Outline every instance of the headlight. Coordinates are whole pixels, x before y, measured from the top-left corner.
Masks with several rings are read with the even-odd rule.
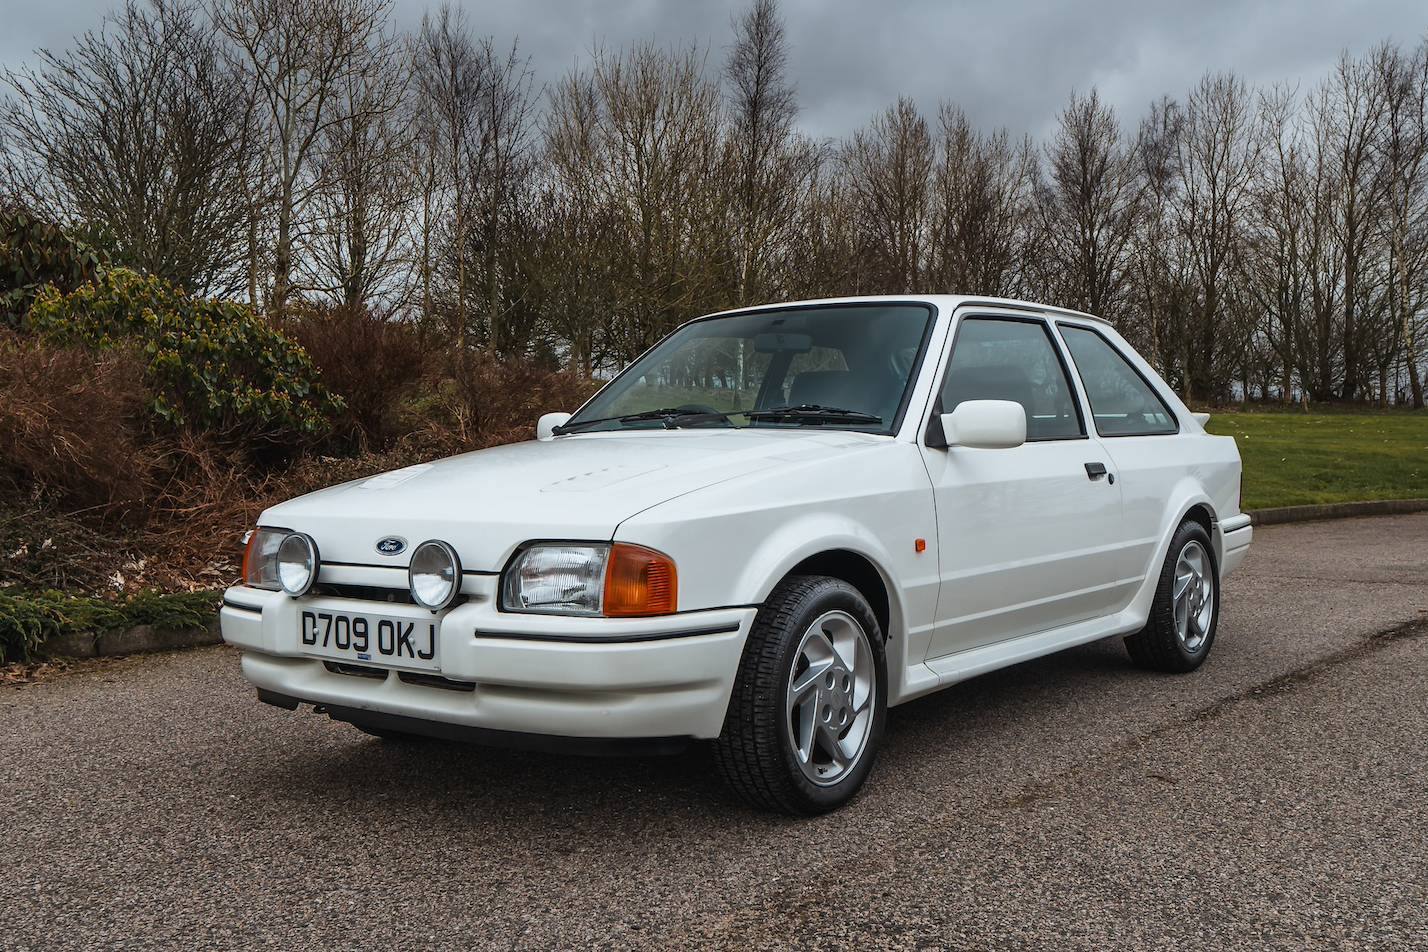
[[[419,605],[434,611],[443,609],[451,605],[459,593],[461,578],[461,567],[454,549],[446,543],[434,540],[421,543],[413,552],[409,569],[409,586],[413,598]]]
[[[250,587],[272,591],[276,591],[280,588],[277,575],[277,551],[280,544],[288,534],[287,530],[279,530],[259,528],[248,533],[246,540],[243,563],[244,584]]]
[[[298,597],[308,593],[316,579],[319,564],[316,544],[311,538],[301,533],[291,533],[282,540],[277,549],[277,574],[280,587],[291,596]]]
[[[502,585],[502,608],[508,611],[587,615],[599,615],[601,611],[603,582],[609,547],[604,545],[565,545],[541,544],[523,550],[506,570]]]
[[[282,590],[295,597],[305,594],[310,590],[317,577],[320,564],[316,544],[309,536],[284,529],[259,528],[249,534],[244,556],[244,583],[251,587],[273,591]]]
[[[676,611],[677,579],[673,561],[660,552],[626,543],[604,544],[567,544],[547,543],[532,545],[518,554],[503,574],[501,604],[504,611],[596,616],[629,616],[663,614]]]

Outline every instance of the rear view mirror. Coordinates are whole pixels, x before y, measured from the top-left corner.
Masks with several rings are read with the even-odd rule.
[[[811,335],[781,332],[771,332],[756,335],[753,340],[754,348],[757,353],[765,353],[770,354],[779,353],[806,354],[812,349],[813,344]]]

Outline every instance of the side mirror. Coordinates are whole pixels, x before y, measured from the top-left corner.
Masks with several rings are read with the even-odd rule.
[[[554,412],[541,415],[536,423],[536,439],[542,441],[549,441],[554,438],[553,429],[557,426],[562,425],[570,419],[572,414],[564,412]]]
[[[1027,424],[1025,409],[1020,403],[1002,400],[970,400],[959,404],[952,412],[941,414],[940,421],[948,445],[987,449],[1013,448],[1025,444]]]

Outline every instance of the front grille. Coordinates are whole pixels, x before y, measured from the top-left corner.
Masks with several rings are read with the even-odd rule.
[[[314,587],[313,594],[318,595],[351,599],[379,603],[412,605],[414,601],[409,590],[393,588],[334,583],[320,583]]]
[[[324,666],[331,673],[377,680],[385,680],[388,674],[386,669],[348,663],[325,661]]]
[[[439,675],[414,672],[396,671],[397,676],[402,682],[413,685],[467,693],[474,692],[476,683],[450,679]],[[379,680],[385,680],[389,674],[388,669],[355,664],[331,661],[325,661],[324,666],[329,672],[345,676]]]
[[[315,595],[351,599],[375,604],[373,611],[378,611],[381,604],[416,605],[409,589],[402,589],[342,583],[324,583],[316,584],[311,593]],[[463,594],[457,596],[450,607],[455,607],[470,601],[470,596]]]
[[[401,681],[410,684],[468,693],[475,691],[475,683],[450,679],[438,675],[409,672],[399,672],[398,676]]]

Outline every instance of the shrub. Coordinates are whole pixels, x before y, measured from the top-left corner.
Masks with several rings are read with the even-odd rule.
[[[75,515],[61,513],[38,497],[0,505],[0,588],[16,586],[29,590],[57,589],[95,593],[115,591],[115,572],[127,572],[126,579],[135,575],[134,567],[151,565],[141,553],[139,538],[121,528],[96,528],[82,522]],[[157,583],[147,578],[140,583],[151,586]]]
[[[21,323],[40,290],[48,285],[67,293],[103,275],[106,262],[100,252],[74,237],[62,228],[19,211],[0,211],[0,322],[16,325]]]
[[[385,320],[360,310],[305,305],[282,324],[282,330],[301,344],[320,370],[323,383],[342,400],[345,408],[334,423],[333,434],[338,441],[362,450],[381,449],[392,439],[403,400],[422,386],[428,363],[420,334],[413,324]]]
[[[107,270],[100,280],[64,294],[58,288],[42,288],[30,310],[29,323],[49,341],[65,344],[83,344],[101,351],[135,345],[146,363],[145,375],[153,414],[176,427],[198,427],[229,435],[274,436],[322,433],[341,403],[316,381],[317,369],[303,349],[265,323],[249,306],[238,302],[192,298],[164,280],[119,268]]]
[[[15,494],[38,491],[60,497],[71,507],[88,512],[106,523],[140,506],[149,486],[149,469],[153,459],[143,435],[146,412],[141,365],[130,353],[114,352],[93,355],[81,350],[28,344],[11,332],[0,332],[0,487],[8,486]]]
[[[46,636],[60,634],[81,634],[124,629],[143,624],[169,628],[202,627],[214,617],[219,595],[214,590],[169,594],[143,592],[122,600],[114,601],[88,596],[72,596],[56,591],[29,592],[12,588],[0,588],[0,663],[28,660]]]
[[[517,357],[499,357],[476,351],[451,359],[447,376],[408,408],[410,418],[407,434],[401,442],[409,455],[444,455],[533,438],[536,419],[544,412],[575,409],[599,386],[597,381],[584,380],[572,374],[551,369],[533,360]]]

